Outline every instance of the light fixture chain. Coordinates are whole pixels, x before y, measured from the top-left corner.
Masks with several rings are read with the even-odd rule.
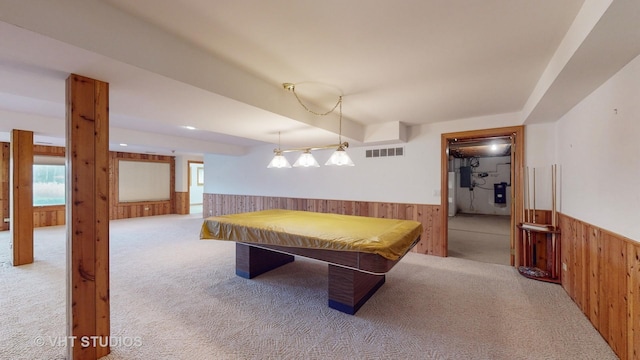
[[[295,89],[292,89],[292,91],[300,105],[308,112],[313,114],[317,116],[325,116],[333,112],[338,106],[341,102],[342,97],[340,96],[339,100],[338,101],[333,107],[333,108],[328,111],[324,113],[319,113],[314,111],[310,109],[304,104],[295,91]]]
[[[284,150],[280,148],[280,131],[278,139],[278,149],[274,151],[276,154],[268,167],[271,168],[290,167],[282,154],[288,152],[299,151],[303,152],[292,167],[318,167],[318,164],[311,153],[312,150],[327,149],[332,148],[336,149],[329,159],[325,164],[329,166],[354,166],[353,162],[345,151],[349,146],[348,142],[342,142],[342,103],[343,97],[340,95],[337,102],[329,111],[322,113],[315,112],[306,106],[295,91],[295,84],[291,83],[283,83],[283,88],[292,92],[303,109],[317,116],[324,116],[334,112],[339,106],[339,143],[330,145],[289,149]]]

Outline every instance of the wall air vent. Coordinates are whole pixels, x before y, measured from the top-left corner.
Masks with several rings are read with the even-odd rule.
[[[390,157],[395,156],[403,156],[404,154],[404,147],[395,147],[391,148],[386,148],[372,149],[366,150],[366,158]]]

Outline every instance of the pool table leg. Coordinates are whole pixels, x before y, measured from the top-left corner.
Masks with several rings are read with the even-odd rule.
[[[251,246],[240,243],[236,243],[236,275],[240,276],[244,278],[250,279],[281,266],[294,261],[294,256]]]
[[[351,315],[355,314],[358,310],[385,282],[385,275],[376,275],[329,264],[328,279],[328,303],[329,307]]]

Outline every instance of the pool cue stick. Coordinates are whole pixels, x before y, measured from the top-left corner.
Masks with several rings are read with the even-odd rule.
[[[529,245],[528,252],[529,250],[528,257],[529,266],[533,266],[534,262],[533,244],[534,240],[532,236],[531,231],[528,231],[528,241]],[[529,223],[535,223],[535,216],[534,209],[535,205],[532,208],[531,200],[529,203]],[[534,200],[533,204],[535,204],[535,172],[535,168],[533,168],[533,192]],[[531,187],[531,181],[530,183],[530,189]]]
[[[535,223],[536,223],[536,170],[534,166],[533,171],[533,205],[532,222]]]
[[[530,222],[530,188],[529,184],[530,182],[529,169],[528,165],[525,170],[526,176],[525,187],[526,192],[525,203],[526,201],[524,212],[525,210],[525,222]],[[523,239],[523,243],[525,244],[524,248],[525,250],[523,255],[524,257],[525,266],[529,266],[530,256],[530,243],[531,239],[530,232],[525,230],[526,235]]]
[[[523,223],[528,222],[528,210],[527,206],[528,202],[528,184],[527,186],[528,180],[528,167],[526,167],[525,170],[525,175],[523,193],[523,208],[522,212],[523,218]]]
[[[556,233],[555,234],[556,228],[556,165],[554,164],[551,169],[552,185],[552,225],[554,233],[552,235],[552,272],[551,276],[555,279],[557,276],[558,271],[557,267],[558,263],[557,255],[558,257],[558,252],[556,248],[557,244]]]
[[[556,205],[557,199],[557,166],[555,163],[552,168],[552,180],[553,190],[552,188],[553,195],[553,199],[552,225],[554,226],[554,230],[557,225],[557,203]]]

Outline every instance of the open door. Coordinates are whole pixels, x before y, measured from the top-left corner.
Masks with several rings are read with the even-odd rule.
[[[448,235],[449,185],[449,144],[454,141],[478,139],[497,137],[509,137],[511,140],[511,173],[512,185],[509,194],[511,198],[510,221],[510,264],[513,266],[520,266],[517,254],[519,253],[517,237],[519,232],[516,229],[516,224],[520,223],[523,219],[523,191],[524,177],[523,173],[524,169],[524,126],[518,126],[516,127],[510,127],[451,133],[442,134],[441,139],[442,152],[441,161],[441,234],[444,256],[448,256]]]
[[[188,166],[189,170],[188,174],[189,184],[188,188],[189,208],[189,214],[202,213],[203,211],[204,178],[204,163],[200,161],[188,161]]]

